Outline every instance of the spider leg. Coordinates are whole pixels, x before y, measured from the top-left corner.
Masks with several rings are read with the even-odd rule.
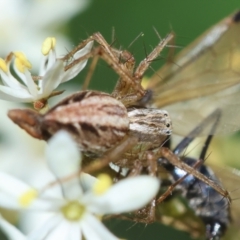
[[[198,126],[190,132],[188,136],[183,139],[176,147],[172,152],[170,149],[162,147],[160,150],[163,158],[159,158],[157,162],[161,165],[164,165],[168,167],[174,166],[186,172],[186,174],[181,178],[177,181],[181,182],[190,174],[192,175],[206,184],[210,186],[220,194],[224,197],[226,197],[231,203],[231,199],[228,192],[217,183],[204,175],[194,168],[199,167],[203,161],[205,157],[207,149],[212,138],[212,135],[214,132],[220,119],[221,114],[220,110],[216,110],[211,114]],[[196,165],[190,166],[179,158],[178,155],[193,141],[194,137],[198,136],[201,132],[209,123],[214,122],[210,130],[210,134],[206,140],[200,155],[200,160],[196,162]],[[167,193],[171,193],[175,186],[176,187],[175,183],[174,186],[170,187]],[[167,158],[168,163],[165,162]],[[169,164],[170,161],[170,166]]]

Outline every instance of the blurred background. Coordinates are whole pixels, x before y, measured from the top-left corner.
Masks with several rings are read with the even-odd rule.
[[[172,30],[176,33],[176,44],[180,49],[186,46],[199,35],[213,25],[239,8],[239,1],[235,0],[228,1],[218,0],[184,0],[180,1],[166,0],[154,0],[150,1],[126,0],[37,0],[0,0],[0,30],[1,34],[0,41],[1,46],[0,53],[1,57],[5,57],[10,51],[22,50],[33,64],[35,74],[37,74],[40,55],[41,43],[48,36],[57,36],[57,51],[60,56],[65,54],[80,42],[95,32],[99,31],[109,43],[113,43],[116,48],[128,49],[136,58],[137,64],[160,41],[153,28],[157,29],[158,33],[163,37]],[[32,139],[10,122],[5,116],[8,109],[19,107],[19,104],[1,101],[0,150],[0,169],[12,173],[25,180],[30,181],[37,186],[41,185],[36,174],[36,166],[41,166],[44,158],[44,144]],[[131,223],[127,224],[116,222],[110,226],[121,237],[129,239],[188,240],[192,239],[188,233],[182,232],[160,224],[135,226]],[[211,154],[210,159],[214,161],[214,165],[220,165],[221,160],[232,167],[240,168],[240,163],[239,159],[240,153],[239,143],[240,139],[239,134],[234,134],[233,136],[216,138],[211,146]],[[101,60],[97,66],[89,88],[110,92],[115,84],[118,76]],[[69,94],[74,89],[80,89],[88,70],[87,68],[74,80],[59,87],[66,90],[65,94]],[[153,64],[153,68],[157,70],[165,62],[163,53],[163,58]],[[129,47],[140,33],[144,34]],[[154,73],[150,69],[146,76],[150,76]],[[29,176],[29,167],[32,171]],[[25,170],[28,165],[28,172]]]

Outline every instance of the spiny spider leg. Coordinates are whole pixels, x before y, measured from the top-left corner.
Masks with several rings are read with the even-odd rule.
[[[120,100],[118,95],[123,96],[133,96],[137,94],[136,88],[135,87],[136,85],[141,87],[141,82],[143,75],[146,71],[153,60],[159,55],[162,50],[167,44],[174,36],[171,32],[167,37],[160,41],[160,43],[153,50],[139,65],[136,70],[133,74],[132,79],[132,84],[134,84],[134,86],[129,85],[131,86],[125,84],[125,79],[120,77],[120,78],[112,94],[112,96]],[[139,96],[135,101],[139,101],[143,96]],[[146,91],[144,91],[144,96],[146,93]]]
[[[161,150],[162,156],[167,159],[170,163],[188,173],[192,175],[206,184],[210,186],[215,190],[221,194],[222,196],[227,198],[229,202],[231,202],[231,198],[228,192],[229,191],[227,191],[214,181],[213,181],[192,167],[185,163],[179,158],[174,154],[173,155],[172,151],[167,148],[164,148],[164,146]]]
[[[65,67],[65,71],[71,68],[79,62],[92,57],[99,56],[120,76],[121,88],[123,89],[119,89],[119,92],[114,91],[112,96],[117,99],[124,103],[125,106],[128,106],[132,105],[144,96],[146,91],[142,88],[141,84],[136,84],[132,75],[133,70],[135,62],[134,58],[129,52],[125,51],[120,51],[113,48],[107,43],[100,33],[96,33],[90,37],[82,43],[80,44],[81,48],[90,41],[95,40],[100,45],[92,49],[92,51],[85,55],[73,61]],[[76,52],[79,48],[78,47],[64,57],[63,60],[66,60]],[[131,88],[131,94],[126,95],[129,90]],[[121,59],[126,61],[124,63],[120,62],[120,58]],[[123,92],[127,90],[126,94]]]
[[[79,58],[74,60],[73,62],[68,65],[67,65],[65,70],[67,70],[77,64],[78,62],[89,58],[98,55],[104,59],[121,77],[123,71],[126,71],[126,67],[132,73],[134,67],[135,61],[134,56],[133,58],[132,54],[127,51],[122,51],[115,49],[109,45],[103,37],[99,32],[97,32],[82,42],[74,49],[61,59],[66,61],[71,58],[74,54],[75,53],[81,49],[88,43],[91,41],[96,41],[99,45],[99,46],[95,48],[89,53]],[[121,59],[125,61],[125,65],[123,64],[119,64],[119,59]],[[116,65],[120,65],[118,67],[114,66]],[[120,71],[121,68],[122,71]],[[104,56],[101,55],[103,54]]]
[[[119,145],[113,149],[109,151],[101,158],[95,159],[94,162],[84,167],[75,173],[66,177],[59,179],[56,181],[51,182],[41,189],[41,193],[45,192],[48,189],[60,183],[59,182],[59,181],[64,182],[66,182],[75,178],[79,176],[82,172],[91,174],[96,172],[107,166],[110,162],[115,161],[122,157],[123,154],[127,151],[134,145],[137,143],[137,139],[133,137],[125,137]]]
[[[194,177],[198,178],[202,181],[210,185],[212,185],[208,183],[210,182],[215,185],[217,185],[218,189],[223,190],[219,193],[226,195],[225,191],[216,183],[205,176],[196,169],[197,168],[202,165],[205,154],[207,150],[208,145],[211,140],[212,136],[209,136],[206,141],[203,148],[202,152],[200,156],[200,160],[196,160],[194,164],[189,165],[179,159],[179,163],[169,161],[169,158],[162,158],[158,159],[158,164],[162,166],[172,175],[176,173],[172,170],[179,168],[185,171],[183,176],[176,179],[173,175],[175,183],[169,186],[167,190],[157,199],[153,200],[150,205],[136,212],[136,215],[141,217],[134,218],[135,221],[150,223],[155,221],[155,211],[156,205],[160,203],[164,200],[170,195],[171,195],[174,188],[178,185],[190,174],[194,175]],[[164,148],[172,154],[170,157],[172,158],[173,156],[177,158],[176,154],[180,154],[193,140],[197,136],[201,133],[201,131],[211,123],[212,126],[209,132],[214,133],[214,131],[220,118],[220,111],[216,110],[198,126],[190,132],[188,136],[183,139],[177,146],[174,150],[173,154],[168,148]],[[152,175],[156,175],[158,169],[151,163],[157,162],[156,159],[158,155],[161,151],[161,147],[156,153],[150,151],[147,153],[148,159],[148,172]],[[132,170],[130,176],[134,173],[140,174],[141,168],[137,168]],[[183,164],[180,167],[179,164]]]
[[[196,215],[202,220],[206,227],[205,232],[205,236],[207,240],[220,240],[222,236],[223,236],[231,221],[230,208],[231,199],[228,192],[221,187],[221,183],[212,170],[206,166],[202,164],[205,158],[208,147],[212,139],[212,135],[209,135],[206,140],[203,147],[198,160],[188,157],[184,157],[180,159],[193,168],[197,168],[197,171],[205,176],[210,180],[206,183],[202,178],[197,179],[196,176],[189,175],[186,171],[180,171],[176,165],[172,165],[169,161],[163,159],[158,161],[169,171],[176,182],[156,201],[159,203],[165,199],[171,192],[176,185],[182,190],[182,194],[188,202],[190,208],[194,210]],[[194,135],[194,131],[191,132],[191,137],[186,137],[174,150],[171,157],[175,156],[183,151],[184,148],[190,143],[192,138]],[[214,134],[220,119],[221,113],[218,109],[215,113],[216,117],[210,132]],[[201,131],[198,127],[194,130]],[[214,183],[214,187],[211,183]]]
[[[170,185],[166,191],[162,194],[161,195],[157,200],[157,204],[158,204],[165,200],[171,194],[175,187],[176,187],[182,182],[186,179],[187,176],[189,176],[189,173],[186,173],[185,175],[177,180],[172,184]],[[206,140],[203,147],[198,160],[196,160],[196,163],[192,166],[191,167],[197,171],[198,167],[202,165],[204,161],[207,150],[209,145],[212,138],[212,135],[209,135]],[[185,140],[184,138],[183,142]]]
[[[162,39],[159,43],[147,57],[143,60],[141,62],[137,68],[134,74],[134,77],[137,79],[141,80],[142,77],[144,73],[145,73],[152,61],[158,57],[160,53],[165,47],[172,39],[174,37],[173,33],[169,33],[164,39]]]
[[[123,67],[129,70],[129,71],[131,75],[134,69],[135,61],[135,60],[132,54],[129,52],[125,50],[124,51],[116,49],[110,46],[106,41],[102,35],[98,32],[93,35],[95,40],[96,41],[104,48],[106,53],[117,63],[120,61],[118,60],[124,60],[125,65],[121,65],[121,67]]]
[[[82,172],[91,173],[93,173],[100,170],[105,167],[111,162],[114,162],[120,159],[124,154],[126,152],[130,149],[135,145],[137,144],[137,138],[133,137],[126,136],[116,147],[108,151],[104,156],[100,158],[95,160],[92,164],[88,165],[79,171],[78,175],[79,174]]]
[[[216,110],[210,115],[198,126],[192,131],[189,134],[174,150],[173,152],[169,149],[164,147],[159,150],[162,154],[163,158],[167,159],[172,165],[183,170],[184,171],[192,175],[206,184],[210,186],[220,194],[228,199],[229,203],[231,200],[229,193],[223,188],[218,184],[201,173],[181,160],[178,156],[192,141],[195,137],[201,133],[204,128],[205,127],[212,121],[215,119],[213,126],[210,131],[210,135],[213,134],[216,128],[218,122],[220,118],[221,114],[220,110]],[[200,156],[200,160],[203,160],[203,156],[204,157],[207,150],[208,145],[211,140],[212,136],[209,136],[206,141],[204,147]],[[159,159],[159,164],[161,165],[162,158]]]
[[[89,85],[90,82],[93,75],[95,69],[97,65],[99,58],[99,56],[94,56],[96,57],[93,57],[92,61],[88,70],[88,72],[82,85],[81,90],[84,91],[88,89]]]
[[[151,63],[159,54],[162,50],[167,44],[174,36],[171,32],[165,39],[162,39],[155,49],[140,63],[135,72],[134,71],[135,60],[133,56],[127,51],[122,51],[112,48],[106,41],[100,33],[96,33],[81,43],[71,52],[64,57],[63,60],[67,60],[77,51],[82,48],[91,41],[96,41],[100,46],[95,47],[91,52],[73,61],[65,67],[65,71],[71,68],[80,61],[93,57],[97,55],[101,57],[120,77],[112,94],[113,97],[119,100],[127,107],[132,105],[136,105],[137,102],[142,99],[146,92],[141,85],[141,80],[143,75]]]

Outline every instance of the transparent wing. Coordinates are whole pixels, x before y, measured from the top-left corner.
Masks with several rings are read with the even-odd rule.
[[[226,235],[223,239],[226,240],[231,239],[235,240],[240,239],[240,228],[239,230],[240,222],[240,171],[236,169],[226,167],[222,168],[215,165],[210,164],[211,169],[213,169],[216,175],[222,183],[224,187],[228,190],[232,199],[232,202],[230,206],[232,221],[231,225],[230,225]]]
[[[202,121],[207,116],[217,108],[222,109],[222,115],[219,126],[215,134],[225,134],[240,129],[240,11],[226,18],[207,31],[173,59],[172,63],[168,63],[155,73],[149,82],[148,88],[153,89],[154,93],[153,100],[155,107],[167,109],[173,121],[175,134],[185,135]],[[209,134],[209,128],[204,131],[205,136]]]

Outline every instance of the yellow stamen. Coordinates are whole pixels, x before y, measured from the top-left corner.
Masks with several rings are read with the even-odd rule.
[[[25,69],[31,69],[32,67],[31,63],[28,60],[24,54],[20,52],[14,52],[15,58],[16,56],[15,63],[15,64],[18,70],[23,73],[27,70]]]
[[[78,201],[70,201],[72,202],[68,202],[66,205],[61,208],[61,212],[63,213],[64,217],[70,221],[78,221],[83,215],[85,211],[85,206],[81,205]]]
[[[6,62],[5,63],[4,59],[0,58],[0,69],[5,72],[7,73],[8,69]]]
[[[93,192],[98,195],[103,194],[106,190],[110,189],[109,188],[112,184],[112,180],[109,175],[105,174],[101,174],[97,177],[99,181],[97,181],[93,187]]]
[[[34,189],[32,189],[26,192],[22,195],[20,196],[19,201],[19,202],[22,207],[26,207],[30,205],[32,202],[32,201],[36,199],[38,195],[38,192]]]
[[[55,48],[56,43],[56,39],[53,37],[49,37],[45,39],[42,45],[42,47],[41,51],[43,55],[48,55],[50,51],[51,50]]]
[[[16,58],[15,60],[15,64],[18,70],[23,73],[25,72],[26,68],[22,63],[20,59]]]

